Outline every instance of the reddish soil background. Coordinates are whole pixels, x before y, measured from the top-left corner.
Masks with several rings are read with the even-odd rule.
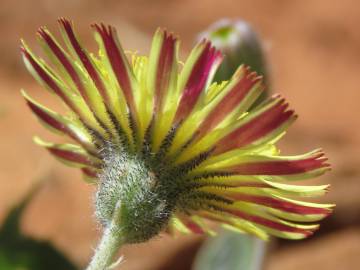
[[[360,2],[349,0],[278,1],[182,0],[85,1],[79,0],[47,1],[19,1],[1,0],[0,5],[0,137],[0,222],[4,217],[9,208],[21,199],[38,179],[49,179],[28,208],[22,222],[24,232],[40,239],[51,241],[80,266],[84,266],[91,255],[100,231],[92,214],[92,199],[94,188],[81,181],[80,173],[55,162],[46,152],[33,144],[31,139],[34,134],[50,139],[55,138],[41,127],[26,107],[19,91],[23,87],[33,96],[54,108],[58,108],[59,104],[34,82],[26,72],[21,61],[19,51],[19,39],[24,37],[31,46],[35,47],[35,30],[42,25],[47,25],[51,30],[56,31],[56,17],[65,16],[74,20],[85,44],[95,47],[88,24],[100,21],[116,25],[125,48],[147,53],[151,35],[158,26],[163,26],[181,36],[184,56],[188,52],[197,33],[213,22],[224,17],[236,18],[240,17],[250,22],[265,41],[272,74],[273,91],[285,95],[300,117],[281,144],[284,154],[294,154],[307,151],[320,146],[324,148],[333,166],[333,171],[311,183],[330,183],[332,187],[328,195],[320,200],[337,204],[334,214],[322,223],[320,231],[308,241],[295,242],[274,240],[269,248],[265,269],[272,270],[328,269],[360,269],[360,149],[359,92],[360,50]],[[124,247],[121,252],[127,257],[122,269],[127,270],[189,269],[202,238],[186,236],[173,239],[162,236],[146,244]]]

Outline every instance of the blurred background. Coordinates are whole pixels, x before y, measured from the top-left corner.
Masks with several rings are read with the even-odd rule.
[[[77,265],[83,267],[93,253],[100,231],[93,215],[92,201],[94,188],[83,182],[80,173],[57,162],[44,150],[32,143],[32,135],[39,135],[49,140],[55,138],[40,126],[25,105],[19,90],[24,87],[33,97],[52,108],[59,108],[59,103],[48,95],[27,73],[20,58],[19,48],[20,38],[24,38],[36,52],[40,51],[37,45],[35,32],[39,26],[45,25],[58,36],[56,20],[60,15],[73,19],[83,42],[90,48],[96,48],[89,25],[94,22],[104,22],[117,27],[124,48],[143,53],[148,53],[151,35],[159,25],[180,35],[183,59],[194,44],[195,37],[213,22],[225,17],[245,19],[251,24],[263,40],[271,72],[272,91],[283,94],[300,116],[281,143],[282,152],[286,154],[302,153],[321,146],[327,154],[333,167],[332,171],[311,183],[331,183],[331,191],[321,201],[337,204],[334,214],[323,222],[319,231],[308,240],[297,242],[273,240],[268,247],[264,270],[341,269],[357,269],[360,264],[360,91],[360,30],[360,4],[352,0],[315,0],[311,1],[209,0],[112,0],[100,1],[68,0],[58,1],[46,0],[20,1],[0,0],[0,206],[0,223],[4,220],[9,210],[22,199],[39,179],[48,179],[28,205],[21,219],[20,226],[24,234],[38,240],[49,241]],[[195,236],[183,236],[173,239],[162,235],[146,244],[125,247],[121,250],[127,260],[121,270],[189,270],[203,238]]]

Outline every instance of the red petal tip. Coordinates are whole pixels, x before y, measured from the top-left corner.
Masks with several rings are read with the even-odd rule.
[[[70,23],[72,22],[68,19],[64,17],[60,17],[60,19],[59,17],[57,21],[59,22],[57,23]]]
[[[20,45],[20,51],[25,57],[27,52],[24,46],[22,45]]]

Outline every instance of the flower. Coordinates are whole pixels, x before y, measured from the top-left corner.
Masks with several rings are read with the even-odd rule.
[[[206,220],[215,221],[232,230],[254,234],[266,240],[269,235],[292,239],[300,239],[311,235],[318,227],[317,222],[329,214],[333,205],[308,202],[300,199],[322,195],[327,191],[328,185],[314,186],[293,185],[293,182],[318,176],[330,169],[322,151],[318,150],[295,156],[281,156],[275,145],[297,117],[283,97],[277,95],[249,110],[263,90],[262,79],[244,65],[239,67],[229,81],[218,83],[212,81],[215,72],[222,60],[222,54],[205,39],[197,44],[183,65],[178,59],[179,39],[165,30],[158,29],[153,38],[149,57],[132,54],[128,56],[122,48],[113,27],[94,23],[95,38],[100,48],[97,55],[91,54],[81,45],[70,21],[60,18],[59,25],[67,50],[63,49],[46,28],[40,28],[38,32],[40,42],[52,65],[37,57],[23,41],[22,54],[27,68],[40,83],[61,99],[69,110],[68,115],[61,115],[41,105],[24,92],[24,96],[29,107],[41,122],[52,131],[71,138],[73,143],[50,143],[35,137],[35,142],[43,146],[58,159],[68,165],[80,168],[88,181],[99,184],[95,200],[97,217],[106,226],[114,216],[114,207],[122,207],[119,219],[128,243],[144,241],[156,235],[162,230],[201,233],[213,233]]]

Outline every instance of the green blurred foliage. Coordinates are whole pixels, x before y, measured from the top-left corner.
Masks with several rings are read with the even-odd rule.
[[[37,240],[22,234],[20,228],[20,223],[21,217],[26,207],[35,193],[36,187],[20,204],[19,204],[10,211],[0,229],[0,269],[3,270],[75,270],[78,268],[72,263],[59,251],[48,242]]]
[[[262,269],[263,260],[265,252],[265,242],[253,236],[231,232],[232,231],[222,231],[217,237],[209,238],[199,252],[194,265],[193,270],[258,270]]]

